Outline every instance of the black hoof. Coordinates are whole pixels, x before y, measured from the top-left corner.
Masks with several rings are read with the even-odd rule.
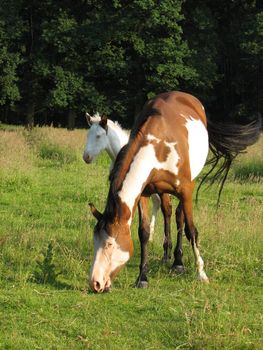
[[[142,289],[148,288],[148,282],[146,281],[138,281],[135,286],[137,288],[144,288]]]
[[[172,267],[172,271],[176,273],[181,274],[185,272],[185,269],[183,265],[173,265]]]

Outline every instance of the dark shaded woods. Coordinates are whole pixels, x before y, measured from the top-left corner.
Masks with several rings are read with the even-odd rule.
[[[119,121],[126,127],[130,127],[135,116],[147,99],[163,91],[180,90],[193,94],[203,102],[210,117],[223,122],[230,119],[246,122],[261,114],[263,107],[263,17],[262,2],[249,0],[189,0],[183,1],[179,0],[101,1],[54,1],[2,0],[0,10],[0,122],[5,123],[23,124],[30,127],[37,124],[44,125],[66,126],[70,129],[85,126],[84,112],[93,113],[97,111]]]

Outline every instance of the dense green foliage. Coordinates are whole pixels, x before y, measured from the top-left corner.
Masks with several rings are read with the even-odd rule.
[[[192,93],[202,100],[210,114],[221,119],[232,117],[247,118],[262,112],[263,94],[262,84],[263,26],[263,13],[260,1],[252,0],[201,0],[148,0],[120,1],[85,0],[69,1],[1,0],[0,13],[0,118],[1,122],[17,122],[32,125],[36,123],[74,126],[76,121],[79,126],[84,122],[83,111],[99,111],[121,121],[130,127],[134,116],[141,108],[146,99],[160,92],[179,89]]]
[[[136,289],[132,287],[139,271],[140,246],[137,234],[138,222],[136,216],[132,225],[132,234],[135,247],[134,256],[116,279],[111,293],[96,295],[89,291],[87,285],[87,275],[92,262],[93,251],[92,236],[95,220],[89,212],[87,203],[92,200],[100,210],[104,208],[108,186],[107,178],[110,160],[106,154],[102,155],[93,164],[87,165],[80,159],[87,132],[83,130],[69,131],[51,128],[35,128],[29,131],[16,127],[7,127],[0,127],[0,348],[14,350],[44,349],[49,350],[87,349],[94,350],[163,350],[188,349],[203,350],[228,349],[261,350],[263,341],[262,297],[263,277],[262,263],[263,259],[262,211],[263,199],[262,147],[263,138],[239,159],[224,188],[220,208],[216,211],[217,187],[201,191],[198,206],[194,206],[194,218],[200,234],[200,248],[211,284],[203,285],[197,281],[192,250],[185,237],[183,237],[186,272],[182,275],[176,275],[170,272],[171,262],[162,265],[163,221],[159,212],[154,241],[149,245],[150,265],[148,289]],[[176,235],[175,220],[172,220],[172,238],[175,245]],[[242,169],[250,168],[250,177],[243,176]],[[173,199],[173,213],[178,202]],[[253,173],[254,162],[258,169]]]

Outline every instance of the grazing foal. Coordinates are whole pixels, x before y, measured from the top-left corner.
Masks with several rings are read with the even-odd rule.
[[[128,144],[119,153],[110,176],[110,187],[105,210],[103,214],[99,213],[95,207],[91,204],[91,211],[98,221],[94,231],[94,257],[90,275],[90,286],[96,292],[102,292],[108,290],[111,286],[112,280],[130,258],[133,252],[133,243],[131,237],[131,224],[135,209],[141,196],[156,193],[169,193],[179,197],[179,205],[177,209],[177,222],[179,238],[184,227],[187,238],[191,243],[193,251],[199,279],[205,282],[209,281],[204,270],[204,264],[198,246],[198,233],[193,220],[192,198],[194,187],[194,180],[203,168],[207,157],[209,145],[217,160],[222,157],[225,161],[223,168],[219,171],[228,170],[234,157],[248,145],[254,143],[259,135],[259,127],[255,123],[235,128],[233,124],[225,125],[210,122],[207,124],[204,108],[198,99],[188,94],[180,92],[170,92],[161,94],[147,102],[134,124]],[[146,246],[149,237],[146,230],[141,232],[141,258],[140,271],[136,286],[143,287],[147,285],[147,267],[148,263]],[[179,241],[176,248],[180,247],[181,242]],[[243,137],[242,142],[237,141]]]
[[[87,138],[87,142],[84,150],[83,157],[84,161],[89,164],[105,149],[112,161],[110,168],[112,170],[117,155],[122,147],[128,143],[129,137],[129,133],[121,128],[121,127],[118,123],[111,120],[104,116],[100,117],[98,113],[92,117],[87,112],[86,116],[88,124],[90,127]],[[170,256],[172,244],[170,234],[170,223],[172,212],[169,195],[165,194],[160,195],[154,194],[151,197],[153,205],[152,206],[152,215],[150,225],[150,235],[149,240],[152,241],[153,237],[155,223],[157,214],[160,206],[164,217],[164,233],[165,237],[164,244],[164,255],[163,260],[167,261]],[[142,215],[140,222],[145,221],[142,213]],[[146,215],[145,209],[144,211],[144,215]]]

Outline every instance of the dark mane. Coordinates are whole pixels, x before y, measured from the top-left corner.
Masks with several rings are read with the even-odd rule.
[[[120,175],[122,164],[128,150],[128,144],[126,144],[120,151],[118,154],[116,159],[114,163],[114,166],[109,175],[110,187],[107,199],[107,202],[104,214],[104,217],[108,219],[106,220],[112,221],[112,220],[116,215],[117,210],[120,210],[120,206],[118,204],[118,199],[117,192],[121,189],[122,181],[120,183]],[[119,215],[121,215],[121,212],[119,212]]]
[[[113,197],[121,188],[123,180],[120,178],[123,166],[124,159],[125,159],[128,152],[129,143],[122,147],[122,148],[118,154],[114,164],[114,166],[110,173],[109,177],[110,185],[110,190],[109,194],[112,194]],[[128,172],[130,165],[129,163],[126,167]]]
[[[151,99],[144,104],[144,106],[142,110],[135,119],[133,126],[131,131],[130,138],[134,138],[142,126],[150,116],[157,116],[161,115],[161,113],[157,108],[153,107],[155,100],[156,99]]]

